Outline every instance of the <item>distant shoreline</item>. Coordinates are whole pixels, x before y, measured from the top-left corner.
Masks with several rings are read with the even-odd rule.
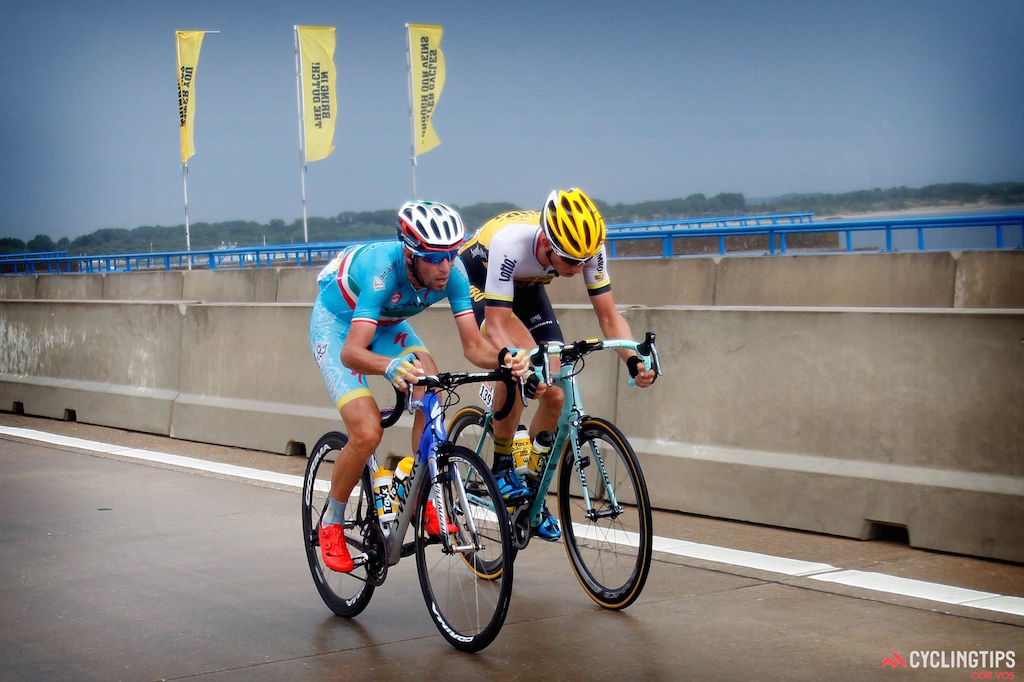
[[[1010,206],[980,202],[969,204],[926,206],[922,206],[903,209],[861,212],[849,212],[824,216],[815,213],[814,219],[819,222],[846,220],[869,220],[891,218],[931,217],[945,215],[983,214],[1024,213],[1024,206]]]

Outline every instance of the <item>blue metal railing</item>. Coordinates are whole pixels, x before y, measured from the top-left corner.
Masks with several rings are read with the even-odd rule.
[[[677,257],[675,243],[677,239],[716,238],[719,255],[728,255],[727,238],[765,235],[768,239],[768,255],[787,254],[787,236],[810,234],[838,234],[842,242],[837,249],[814,248],[814,252],[868,250],[889,252],[900,250],[1024,249],[1024,213],[851,221],[811,222],[812,214],[789,214],[610,225],[607,240],[610,257],[615,257],[622,242],[661,241],[661,257]],[[349,245],[365,242],[346,241],[314,244],[241,247],[214,250],[92,256],[21,254],[0,261],[7,274],[118,272],[151,269],[183,269],[190,266],[214,269],[225,267],[272,267],[286,265],[307,266],[328,260]],[[958,229],[991,234],[982,245],[953,244],[941,236]],[[709,226],[715,222],[726,223],[735,221],[747,224]],[[870,241],[884,236],[884,244]],[[894,246],[894,235],[904,243]]]
[[[747,216],[725,217],[714,217],[617,224],[611,224],[606,227],[609,232],[630,232],[672,228],[691,229],[702,229],[710,227],[741,227],[767,225],[813,223],[814,212],[806,213],[775,214]]]
[[[67,257],[69,253],[65,250],[60,251],[40,252],[12,254],[4,254],[0,255],[0,262],[39,260],[43,260]]]
[[[825,222],[805,224],[752,225],[737,227],[705,227],[697,229],[658,228],[651,227],[639,233],[610,228],[607,239],[610,257],[616,257],[617,245],[622,242],[659,239],[662,244],[662,257],[675,257],[674,240],[690,238],[717,238],[719,255],[727,255],[726,239],[730,237],[755,236],[767,236],[769,241],[768,254],[787,253],[787,235],[835,233],[844,236],[845,246],[839,250],[854,251],[854,236],[880,233],[884,235],[885,246],[864,243],[857,249],[890,252],[897,250],[940,250],[972,248],[1024,248],[1024,212],[1006,214]],[[939,245],[927,246],[925,238],[927,231],[947,231],[958,228],[991,228],[994,234],[994,244],[980,247]],[[912,232],[916,237],[916,242],[898,249],[894,248],[892,235]],[[1008,240],[1008,232],[1020,238]]]
[[[8,263],[14,271],[6,274],[58,274],[69,273],[130,272],[136,270],[161,269],[167,270],[200,267],[215,269],[226,266],[245,267],[271,267],[289,265],[303,266],[313,264],[314,259],[321,262],[329,259],[349,245],[366,242],[349,241],[298,245],[283,245],[243,247],[224,249],[181,251],[155,253],[67,256],[52,258],[11,259]]]

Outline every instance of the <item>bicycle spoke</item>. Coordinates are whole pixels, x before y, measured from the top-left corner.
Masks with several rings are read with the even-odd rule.
[[[423,521],[418,520],[416,528],[417,560],[419,577],[429,611],[443,636],[455,647],[467,651],[477,651],[491,642],[503,623],[510,599],[512,579],[511,540],[507,517],[494,509],[504,510],[496,485],[478,458],[467,450],[456,448],[446,458],[445,466],[452,470],[438,485],[444,509],[448,510],[447,519],[441,517],[438,522],[443,533],[447,522],[457,527],[450,537],[463,543],[458,552],[447,548],[428,534]],[[423,495],[418,505],[417,519],[424,518],[427,495]],[[465,480],[465,486],[478,492],[471,495],[460,489],[459,480]]]
[[[358,566],[350,573],[336,573],[323,564],[317,528],[327,505],[334,459],[347,440],[343,434],[331,433],[324,436],[313,450],[305,475],[302,502],[303,533],[307,556],[314,582],[325,603],[336,614],[347,617],[358,615],[367,605],[375,587],[367,582],[367,572],[365,566]],[[346,508],[345,534],[353,557],[365,550],[363,535],[366,526],[372,519],[369,513],[376,512],[368,493],[370,489],[365,480],[363,484],[355,488]]]
[[[634,453],[626,440],[615,427],[599,419],[589,418],[580,426],[581,457],[584,464],[581,471],[570,443],[564,448],[559,483],[559,505],[567,554],[583,587],[596,602],[607,608],[619,609],[629,605],[638,597],[648,574],[651,560],[651,514],[644,482]]]

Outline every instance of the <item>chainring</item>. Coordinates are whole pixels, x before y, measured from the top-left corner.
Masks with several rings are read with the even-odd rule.
[[[510,521],[512,533],[512,543],[516,550],[522,550],[526,548],[531,538],[530,517],[528,512],[530,505],[525,504],[515,507],[510,514]]]
[[[386,539],[382,529],[378,523],[371,522],[364,527],[363,538],[368,559],[366,566],[366,579],[368,583],[379,587],[384,583],[387,576],[388,569]]]

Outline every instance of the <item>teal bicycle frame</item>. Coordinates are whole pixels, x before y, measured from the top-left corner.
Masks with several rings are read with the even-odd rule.
[[[625,349],[638,352],[646,370],[655,369],[659,376],[662,372],[657,350],[653,345],[653,333],[642,344],[632,340],[584,340],[573,344],[547,343],[533,349],[529,356],[539,380],[562,389],[565,397],[550,451],[533,500],[526,510],[532,529],[541,523],[545,501],[551,482],[557,470],[567,441],[572,444],[572,464],[576,468],[581,495],[584,499],[588,515],[592,520],[600,517],[617,515],[621,511],[601,455],[590,442],[591,455],[596,463],[602,479],[602,483],[612,502],[612,509],[601,513],[594,511],[585,472],[586,459],[581,457],[578,435],[581,423],[589,416],[584,410],[574,362],[593,351]],[[489,409],[486,414],[480,439],[475,448],[477,455],[481,452],[493,419],[493,412]],[[550,360],[552,356],[561,358],[562,363],[557,373],[551,375]],[[635,385],[631,378],[630,385]]]

